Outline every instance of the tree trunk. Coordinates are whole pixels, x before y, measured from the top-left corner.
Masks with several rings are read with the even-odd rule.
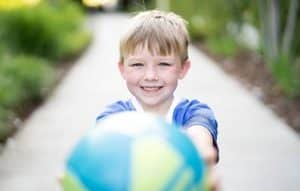
[[[262,43],[263,49],[265,53],[268,60],[272,60],[278,56],[279,52],[279,33],[280,29],[279,18],[279,5],[278,0],[257,0],[259,10],[261,34]]]
[[[278,56],[279,52],[279,34],[280,28],[279,11],[279,7],[278,0],[269,0],[269,7],[270,9],[268,17],[269,21],[268,32],[270,34],[271,52],[271,59],[275,58]]]
[[[294,37],[295,27],[297,20],[298,4],[299,6],[298,0],[290,0],[290,3],[286,27],[285,27],[283,39],[282,46],[282,50],[284,54],[289,55],[293,38]]]
[[[268,12],[267,6],[268,8],[266,1],[262,0],[257,0],[258,9],[259,13],[260,25],[260,33],[261,45],[264,52],[267,58],[269,59],[269,55],[270,55],[269,51],[271,50],[270,43],[268,32]]]

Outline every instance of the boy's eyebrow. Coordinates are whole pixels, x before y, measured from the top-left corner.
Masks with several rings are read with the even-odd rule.
[[[159,56],[154,59],[157,61],[162,61],[171,62],[175,62],[175,58],[171,57],[169,57]],[[145,62],[143,61],[148,60],[142,57],[128,57],[126,60],[130,62]]]
[[[127,57],[126,60],[131,61],[141,61],[145,60],[141,57],[135,57],[129,56],[131,57]]]

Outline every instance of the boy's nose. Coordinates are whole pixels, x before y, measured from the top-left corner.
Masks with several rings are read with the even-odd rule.
[[[158,76],[157,72],[155,68],[148,68],[145,70],[145,74],[144,76],[145,80],[149,80],[150,81],[154,80],[158,80]]]

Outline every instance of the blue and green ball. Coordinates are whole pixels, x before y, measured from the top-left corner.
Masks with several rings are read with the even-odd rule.
[[[124,112],[126,113],[116,114],[101,121],[82,138],[76,146],[66,162],[66,169],[61,182],[64,191],[70,191],[154,191],[202,191],[206,190],[206,174],[205,163],[188,137],[174,126],[168,124],[159,118],[149,114],[143,114],[135,112]]]

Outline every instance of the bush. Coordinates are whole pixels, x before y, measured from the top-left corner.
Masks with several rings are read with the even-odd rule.
[[[44,59],[38,58],[30,56],[19,56],[15,58],[5,58],[1,61],[0,66],[0,103],[3,108],[12,109],[19,107],[22,103],[27,102],[32,102],[41,100],[46,94],[53,83],[54,83],[55,75],[53,68],[50,67]]]
[[[86,47],[90,41],[91,37],[90,33],[84,30],[83,26],[84,18],[84,14],[78,5],[70,0],[45,0],[35,6],[17,6],[0,9],[0,107],[0,141],[4,141],[16,128],[16,119],[24,117],[29,111],[43,100],[53,86],[56,78],[54,70],[51,65],[57,63],[62,63],[58,61],[76,55]]]
[[[91,36],[89,32],[85,31],[78,31],[65,36],[65,37],[61,43],[60,48],[60,52],[58,55],[58,57],[65,58],[71,57],[76,55],[83,50],[83,48],[87,46],[91,39]]]
[[[206,40],[207,44],[207,45],[210,50],[211,51],[215,54],[230,57],[234,57],[232,56],[236,55],[240,48],[234,39],[228,36],[221,36],[219,37],[212,37]]]
[[[14,58],[10,57],[2,58],[0,62],[0,141],[2,141],[8,136],[14,132],[15,128],[14,122],[17,117],[20,113],[18,112],[24,112],[24,108],[28,107],[33,103],[40,102],[43,98],[47,94],[54,83],[55,75],[54,70],[50,67],[46,61],[40,58],[29,56],[18,56]]]
[[[269,63],[269,67],[271,67],[271,71],[277,82],[280,88],[284,93],[286,95],[290,97],[299,97],[300,93],[300,62],[295,61],[294,63],[289,60],[287,56],[283,55],[280,55]]]
[[[0,37],[0,42],[5,43],[10,50],[15,53],[22,53],[31,54],[50,59],[57,59],[69,56],[68,53],[74,53],[73,47],[69,45],[70,41],[69,36],[73,39],[80,39],[79,47],[76,48],[76,52],[88,44],[89,36],[85,31],[82,31],[83,17],[83,13],[77,4],[73,3],[61,1],[61,3],[54,3],[55,1],[51,3],[45,2],[33,7],[24,7],[8,11],[2,11],[0,14],[0,22],[1,26]]]
[[[230,17],[230,12],[226,2],[219,0],[209,0],[209,2],[206,0],[187,0],[184,4],[179,0],[175,0],[171,2],[171,10],[179,14],[185,18],[189,23],[188,27],[190,32],[193,39],[204,38],[208,38],[217,35],[226,33],[226,24]]]
[[[40,0],[32,0],[28,1],[24,0],[0,0],[0,10],[9,10],[14,9],[25,6],[33,6],[39,3]]]
[[[0,105],[0,143],[6,140],[6,138],[12,134],[16,129],[16,127],[14,123],[15,117],[16,119],[14,112],[11,111],[3,108]]]

